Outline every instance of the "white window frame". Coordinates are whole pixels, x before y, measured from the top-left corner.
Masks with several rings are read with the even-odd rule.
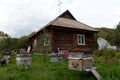
[[[83,34],[77,34],[77,44],[80,45],[85,45],[85,35]]]

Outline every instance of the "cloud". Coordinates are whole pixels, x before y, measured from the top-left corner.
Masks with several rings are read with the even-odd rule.
[[[93,1],[87,0],[82,0],[78,2],[76,0],[74,4],[74,9],[71,10],[75,10],[73,12],[79,21],[83,21],[85,23],[90,25],[94,27],[103,27],[101,26],[112,28],[117,24],[118,24],[119,20],[120,20],[120,16],[119,11],[120,13],[119,9],[120,5],[119,6],[120,1],[118,0],[91,0]]]
[[[1,9],[0,7],[0,12],[3,12],[0,15],[1,19],[0,20],[0,27],[1,25],[0,29],[8,33],[9,34],[11,35],[9,36],[15,37],[19,37],[26,34],[27,33],[29,33],[35,30],[37,29],[35,28],[40,28],[42,25],[43,24],[48,21],[50,17],[49,16],[47,12],[47,9],[49,7],[51,7],[51,5],[49,5],[48,4],[46,9],[43,7],[47,5],[45,5],[42,5],[46,3],[47,2],[40,2],[40,0],[19,0],[21,1],[15,0],[10,0],[12,1],[6,0],[1,0],[0,3],[1,7],[0,5]]]
[[[10,36],[15,37],[20,37],[24,35],[26,35],[38,30],[47,23],[55,18],[59,15],[59,7],[57,6],[58,2],[58,0],[0,0],[0,32],[1,30],[9,34]],[[118,0],[80,0],[60,0],[64,3],[62,4],[61,5],[61,13],[68,9],[69,9],[72,14],[74,15],[77,20],[84,23],[94,27],[103,27],[101,26],[109,27],[113,28],[116,24],[117,25],[120,19],[120,10],[119,12],[120,4],[119,6],[120,1]]]

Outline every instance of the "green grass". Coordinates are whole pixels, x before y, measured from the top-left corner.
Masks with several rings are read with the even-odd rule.
[[[97,67],[97,71],[99,72],[102,77],[102,79],[100,80],[120,80],[120,62],[114,63],[109,64],[105,63],[102,57],[99,57],[95,58],[96,62],[95,60],[95,65],[93,65]]]
[[[15,60],[15,56],[12,55],[11,63],[9,65],[1,66],[0,67],[0,80],[95,80],[94,76],[90,73],[77,71],[69,70],[68,67],[68,61],[64,61],[61,63],[50,63],[49,57],[47,57],[47,61],[45,62],[43,61],[43,57],[44,56],[35,54],[33,55],[32,56],[32,62],[31,66],[27,69],[25,69],[25,68],[21,66],[17,66]],[[102,77],[102,79],[100,80],[120,80],[120,63],[110,64],[106,64],[101,60],[103,59],[99,57],[95,57],[95,61],[96,59],[94,66],[98,67],[97,68],[98,73],[99,72]]]

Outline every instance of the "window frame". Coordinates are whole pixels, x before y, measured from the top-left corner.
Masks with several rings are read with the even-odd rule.
[[[85,35],[83,34],[77,34],[77,44],[80,45],[85,45]],[[82,41],[80,41],[80,37],[82,37]]]
[[[34,44],[33,45],[35,49],[37,46],[37,39],[34,39]]]

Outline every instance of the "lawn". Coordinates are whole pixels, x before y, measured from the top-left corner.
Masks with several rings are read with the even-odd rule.
[[[43,57],[42,55],[34,54],[32,56],[32,62],[31,66],[27,69],[25,69],[25,68],[21,66],[17,66],[15,61],[15,57],[16,56],[12,55],[11,63],[9,65],[1,66],[0,67],[0,80],[95,80],[94,76],[90,73],[84,72],[75,71],[71,70],[68,69],[68,61],[66,60],[62,61],[64,62],[58,63],[52,63],[48,62],[50,61],[49,57],[47,57],[47,61],[45,62],[43,61]],[[106,63],[102,62],[102,59],[98,57],[95,58],[95,64],[93,65],[97,67],[97,71],[99,72],[102,77],[102,79],[100,80],[119,80],[120,78],[120,63],[114,64],[104,64]]]

